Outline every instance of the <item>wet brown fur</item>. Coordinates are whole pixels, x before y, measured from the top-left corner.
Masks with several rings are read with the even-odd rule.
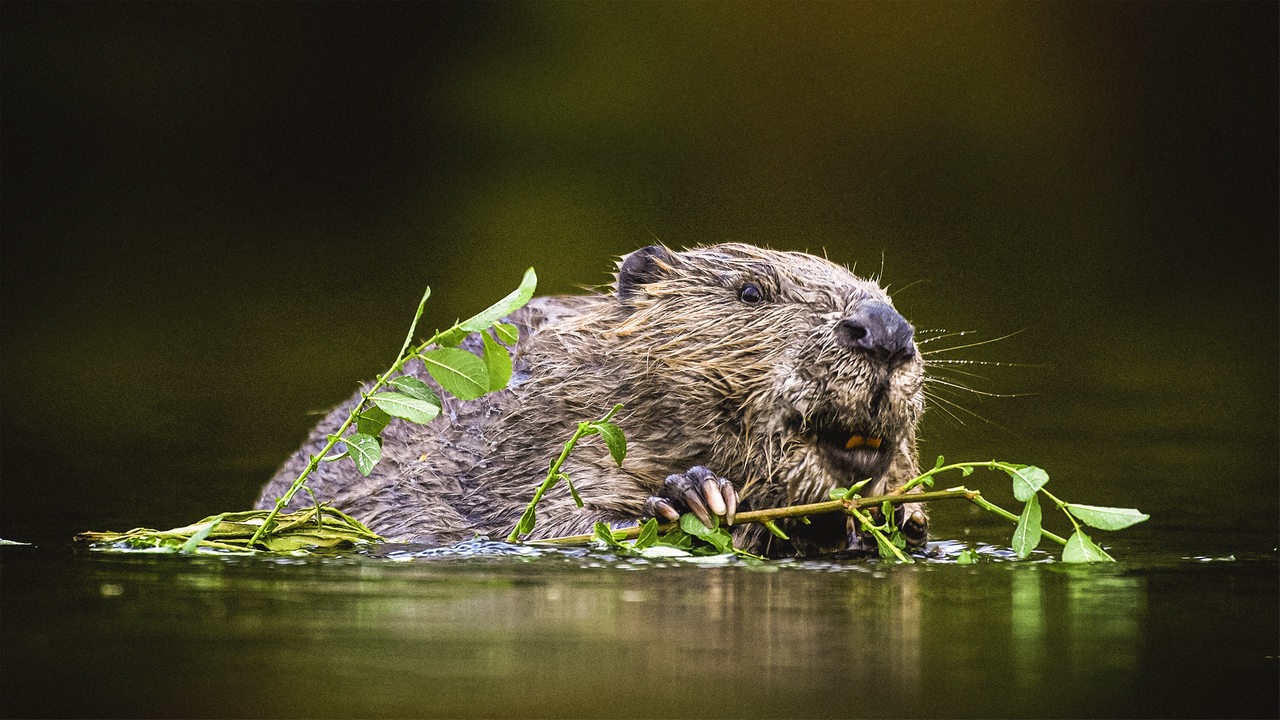
[[[626,407],[615,419],[629,438],[625,466],[617,468],[597,439],[580,445],[565,467],[587,506],[577,509],[562,483],[539,506],[535,538],[588,532],[597,520],[620,526],[635,522],[646,499],[659,492],[665,477],[701,464],[733,482],[746,509],[824,500],[832,487],[858,482],[820,446],[818,428],[825,424],[883,437],[893,446],[882,486],[892,489],[917,473],[916,427],[924,408],[923,365],[918,352],[904,362],[886,363],[838,345],[834,326],[869,299],[892,303],[880,286],[813,255],[726,244],[675,252],[660,248],[621,266],[617,286],[602,294],[537,298],[509,319],[522,331],[514,353],[515,372],[509,389],[464,403],[445,395],[442,415],[426,426],[394,421],[384,433],[384,458],[367,479],[348,461],[322,464],[308,484],[318,497],[352,514],[389,539],[438,544],[480,536],[503,537],[511,530],[554,457],[579,421],[598,417],[619,401]],[[736,528],[735,540],[741,547],[774,555],[804,554],[856,545],[844,525],[789,526],[794,540],[785,544],[754,524]],[[351,410],[354,398],[330,413],[262,491],[259,507],[270,506]],[[738,294],[745,283],[757,284],[765,298],[758,304],[743,303]],[[433,384],[419,362],[412,361],[405,371]],[[311,502],[300,492],[293,507]]]

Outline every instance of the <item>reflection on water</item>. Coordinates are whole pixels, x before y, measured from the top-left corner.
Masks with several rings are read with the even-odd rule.
[[[1021,692],[1034,690],[1044,672],[1045,664],[1044,648],[1045,634],[1040,577],[1038,573],[1012,573],[1010,601],[1011,607],[1010,617],[1013,642],[1012,661],[1019,670],[1014,677],[1015,687]]]
[[[758,567],[651,563],[586,553],[544,553],[500,556],[398,555],[298,559],[133,557],[75,554],[37,549],[4,550],[3,641],[7,657],[2,701],[6,714],[418,716],[604,715],[615,716],[1066,715],[1275,714],[1275,558],[1240,562],[1070,567],[1051,562],[924,563],[893,567],[871,561],[777,562]],[[1170,613],[1170,600],[1188,596],[1210,603],[1230,598],[1233,614]],[[1190,673],[1203,680],[1192,697],[1171,678]],[[1214,650],[1199,644],[1207,634],[1214,638]]]
[[[1057,566],[1050,572],[1010,572],[1011,627],[1012,635],[1011,669],[1016,688],[1022,692],[1032,692],[1052,684],[1055,677],[1070,677],[1073,683],[1090,688],[1090,701],[1097,703],[1120,692],[1113,683],[1130,681],[1138,667],[1146,601],[1143,579],[1105,568],[1077,568]]]

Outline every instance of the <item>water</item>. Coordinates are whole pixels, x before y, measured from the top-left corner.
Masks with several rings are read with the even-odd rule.
[[[0,546],[0,715],[23,716],[1223,716],[1276,717],[1280,530],[1280,326],[1277,321],[1277,7],[1274,3],[732,4],[579,4],[177,5],[6,3],[0,27],[5,99],[0,184],[0,536],[35,546]],[[892,284],[895,304],[917,327],[975,331],[963,343],[1021,332],[1002,342],[931,356],[999,363],[934,368],[1002,399],[937,385],[921,430],[923,457],[1037,463],[1066,500],[1143,509],[1152,519],[1124,532],[1095,535],[1121,562],[1092,568],[1002,558],[1010,528],[962,506],[934,505],[934,537],[998,549],[987,563],[898,566],[849,559],[747,566],[648,565],[596,555],[355,554],[283,559],[95,555],[69,545],[76,531],[179,526],[214,513],[244,509],[322,411],[391,362],[425,284],[434,290],[421,327],[440,327],[505,295],[532,264],[544,295],[608,283],[614,257],[658,239],[676,247],[732,240],[823,254]],[[1007,481],[980,472],[966,481],[1008,505]]]
[[[0,555],[3,576],[4,712],[5,716],[451,716],[818,717],[841,716],[1276,716],[1276,563],[1273,551],[1242,557],[1176,557],[1129,547],[1124,563],[1104,566],[1068,566],[1041,554],[1013,563],[997,547],[974,566],[935,561],[901,567],[862,559],[714,566],[617,558],[594,552],[506,554],[416,553],[413,548],[306,558],[194,557],[101,554],[58,547],[5,547]]]

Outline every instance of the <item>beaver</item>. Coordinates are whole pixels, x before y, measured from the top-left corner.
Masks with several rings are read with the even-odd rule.
[[[670,520],[687,510],[732,524],[736,511],[827,500],[830,489],[872,478],[863,495],[892,490],[917,474],[916,428],[924,410],[924,364],[911,327],[879,285],[814,255],[729,243],[676,251],[657,244],[624,255],[608,291],[585,295],[536,298],[506,319],[521,331],[512,351],[513,373],[508,388],[465,403],[440,392],[444,410],[427,426],[395,420],[384,432],[383,460],[364,478],[349,461],[322,463],[307,482],[317,498],[353,515],[389,540],[444,545],[480,535],[504,536],[513,528],[553,459],[580,421],[598,417],[618,402],[625,407],[614,419],[627,435],[629,453],[620,468],[601,447],[578,446],[564,467],[586,506],[578,508],[562,482],[541,500],[533,538],[588,533],[598,520],[618,528],[651,516]],[[848,520],[838,514],[781,523],[791,540],[783,541],[755,523],[733,527],[735,546],[775,558],[874,547]],[[264,488],[257,507],[270,507],[358,402],[358,395],[330,413]],[[929,524],[923,504],[900,505],[895,515],[910,545],[923,545]],[[405,372],[435,386],[420,361],[407,362]],[[477,351],[481,343],[474,334],[464,346]],[[300,494],[292,502],[297,509],[311,502]]]

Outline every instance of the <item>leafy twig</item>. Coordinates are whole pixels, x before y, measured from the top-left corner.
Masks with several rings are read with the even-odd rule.
[[[407,361],[417,357],[443,390],[459,399],[469,400],[506,387],[512,372],[512,361],[503,343],[514,346],[518,339],[518,328],[499,321],[530,301],[536,286],[536,273],[530,267],[516,290],[471,318],[436,333],[415,346],[413,340],[431,288],[425,290],[395,362],[360,394],[359,401],[318,453],[309,457],[304,469],[270,509],[215,515],[186,527],[163,531],[140,528],[124,533],[82,533],[76,538],[99,545],[189,553],[202,549],[244,552],[293,550],[382,540],[364,525],[332,507],[318,503],[306,510],[284,515],[283,510],[320,464],[350,457],[361,474],[368,476],[382,456],[381,434],[395,417],[414,423],[431,422],[441,411],[443,403],[432,388],[416,377],[401,374]],[[481,333],[481,354],[474,354],[457,346],[471,333]],[[341,452],[333,452],[340,443],[347,447]]]
[[[1064,546],[1062,558],[1065,562],[1106,562],[1115,560],[1089,538],[1081,525],[1103,530],[1118,530],[1146,520],[1149,516],[1134,509],[1094,506],[1066,502],[1044,489],[1050,477],[1040,467],[998,461],[946,463],[941,455],[932,469],[922,473],[888,495],[864,498],[855,494],[864,483],[848,488],[834,488],[831,501],[755,511],[739,512],[734,520],[740,523],[761,522],[778,532],[773,524],[778,520],[819,515],[839,511],[855,517],[863,529],[875,536],[882,558],[911,562],[902,550],[906,546],[892,520],[891,505],[950,499],[965,499],[1014,523],[1015,529],[1011,544],[1018,557],[1026,559],[1044,537]],[[932,487],[935,476],[947,471],[958,471],[966,478],[979,468],[1002,471],[1012,479],[1014,497],[1024,503],[1022,515],[1016,515],[985,499],[979,491],[962,486],[942,490],[909,493],[905,491],[923,486]],[[1043,495],[1065,513],[1075,529],[1073,534],[1065,539],[1042,528],[1039,495]],[[578,535],[538,540],[540,544],[580,544],[601,536],[599,530],[591,535]],[[647,525],[608,531],[614,541],[628,540],[644,533]],[[865,509],[880,506],[884,520],[878,525]],[[661,532],[668,532],[677,526],[673,523],[656,527]]]
[[[1115,561],[1084,532],[1082,524],[1101,530],[1119,530],[1147,520],[1150,516],[1135,509],[1094,506],[1066,502],[1044,488],[1049,481],[1049,474],[1040,467],[997,461],[959,463],[946,466],[943,456],[938,456],[935,467],[904,485],[906,489],[921,484],[931,487],[933,475],[950,470],[959,470],[964,477],[971,474],[974,468],[987,468],[1003,472],[1011,478],[1014,497],[1024,504],[1022,513],[1016,516],[984,500],[977,505],[1016,522],[1011,545],[1019,558],[1027,558],[1044,536],[1064,545],[1062,559],[1067,562]],[[1040,494],[1044,496],[1066,515],[1075,530],[1066,540],[1043,530],[1039,499]]]
[[[565,482],[576,505],[581,508],[583,503],[569,477],[561,469],[579,440],[598,434],[602,436],[614,461],[621,467],[626,455],[626,440],[621,430],[610,421],[623,405],[617,404],[598,420],[580,422],[575,432],[564,444],[560,455],[551,463],[545,479],[537,489],[517,524],[507,537],[507,542],[517,543],[522,535],[528,535],[534,528],[536,521],[536,507],[546,493],[560,480]]]
[[[526,304],[533,294],[536,284],[536,273],[529,267],[517,289],[485,310],[432,336],[409,351],[431,289],[426,288],[396,360],[389,369],[380,375],[369,389],[362,392],[360,401],[320,451],[310,457],[302,472],[275,504],[248,544],[253,546],[275,527],[276,518],[320,463],[350,456],[366,477],[381,458],[381,433],[393,416],[417,423],[427,423],[440,413],[442,403],[429,386],[414,377],[396,377],[411,358],[421,358],[432,376],[444,389],[461,399],[467,400],[505,387],[510,377],[510,359],[503,348],[485,336],[483,359],[454,346],[471,333],[490,330],[513,343],[516,330],[497,321]],[[340,443],[346,444],[347,450],[336,455],[329,454]],[[390,384],[396,388],[396,392],[378,392]],[[351,436],[345,435],[355,424],[358,430]]]

